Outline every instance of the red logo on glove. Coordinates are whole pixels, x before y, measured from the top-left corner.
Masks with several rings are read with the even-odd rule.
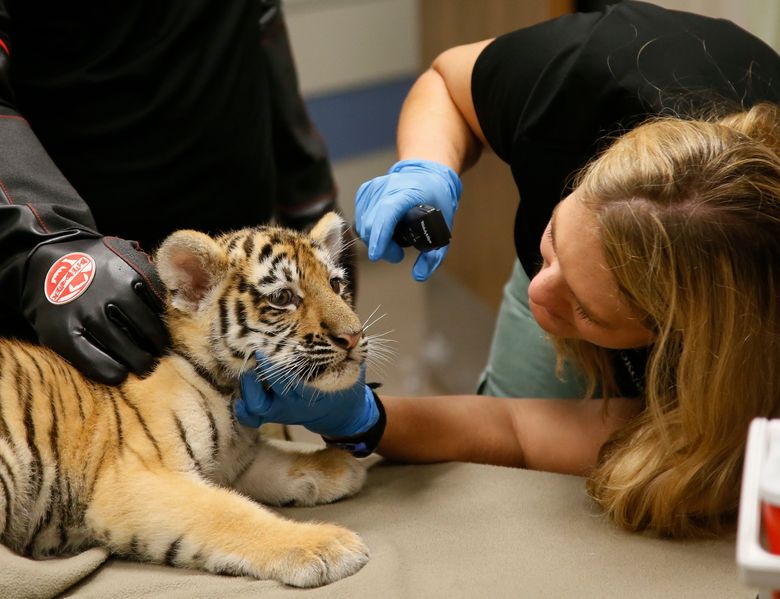
[[[52,265],[47,274],[44,284],[44,292],[47,299],[53,304],[65,304],[75,299],[84,293],[94,279],[96,268],[96,262],[90,255],[78,252],[73,252],[63,256]]]

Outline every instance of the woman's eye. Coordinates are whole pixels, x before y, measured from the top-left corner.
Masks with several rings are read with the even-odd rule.
[[[282,289],[274,292],[268,296],[268,301],[275,306],[284,307],[292,304],[293,305],[297,306],[300,302],[299,298],[289,289]]]
[[[331,287],[335,293],[340,294],[342,290],[343,283],[342,279],[338,277],[330,278],[330,283]]]
[[[589,316],[587,312],[579,305],[575,305],[575,311],[577,314],[581,319],[591,323],[594,323],[593,319]]]

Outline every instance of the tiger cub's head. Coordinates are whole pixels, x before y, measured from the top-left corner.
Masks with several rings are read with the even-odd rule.
[[[326,391],[348,387],[358,378],[360,364],[366,359],[367,344],[361,323],[352,308],[343,268],[338,265],[338,258],[343,248],[342,233],[345,223],[336,213],[328,213],[306,234],[277,227],[261,227],[241,230],[213,238],[200,232],[185,230],[175,232],[163,242],[156,254],[156,263],[161,278],[169,291],[166,319],[170,329],[174,348],[227,384],[236,384],[241,371],[255,366],[254,352],[259,350],[268,358],[276,371]]]

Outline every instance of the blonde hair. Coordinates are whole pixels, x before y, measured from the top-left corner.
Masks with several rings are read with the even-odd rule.
[[[598,464],[588,479],[588,491],[612,519],[629,530],[651,529],[668,536],[686,536],[719,530],[738,507],[742,459],[750,419],[777,416],[780,408],[780,308],[780,113],[775,105],[763,104],[713,122],[672,118],[657,118],[622,136],[578,176],[575,193],[596,215],[606,260],[624,297],[657,335],[647,365],[644,394],[646,409],[602,448]],[[559,349],[587,372],[592,393],[598,383],[608,395],[616,390],[608,351],[580,341],[558,341]]]

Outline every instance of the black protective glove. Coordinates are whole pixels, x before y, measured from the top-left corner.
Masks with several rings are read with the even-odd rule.
[[[168,343],[168,333],[161,319],[164,305],[165,290],[148,255],[141,251],[137,243],[113,237],[96,238],[41,244],[33,251],[28,260],[22,299],[23,313],[37,334],[40,343],[51,348],[68,360],[86,376],[107,384],[117,384],[126,378],[129,370],[142,375],[152,368]]]

